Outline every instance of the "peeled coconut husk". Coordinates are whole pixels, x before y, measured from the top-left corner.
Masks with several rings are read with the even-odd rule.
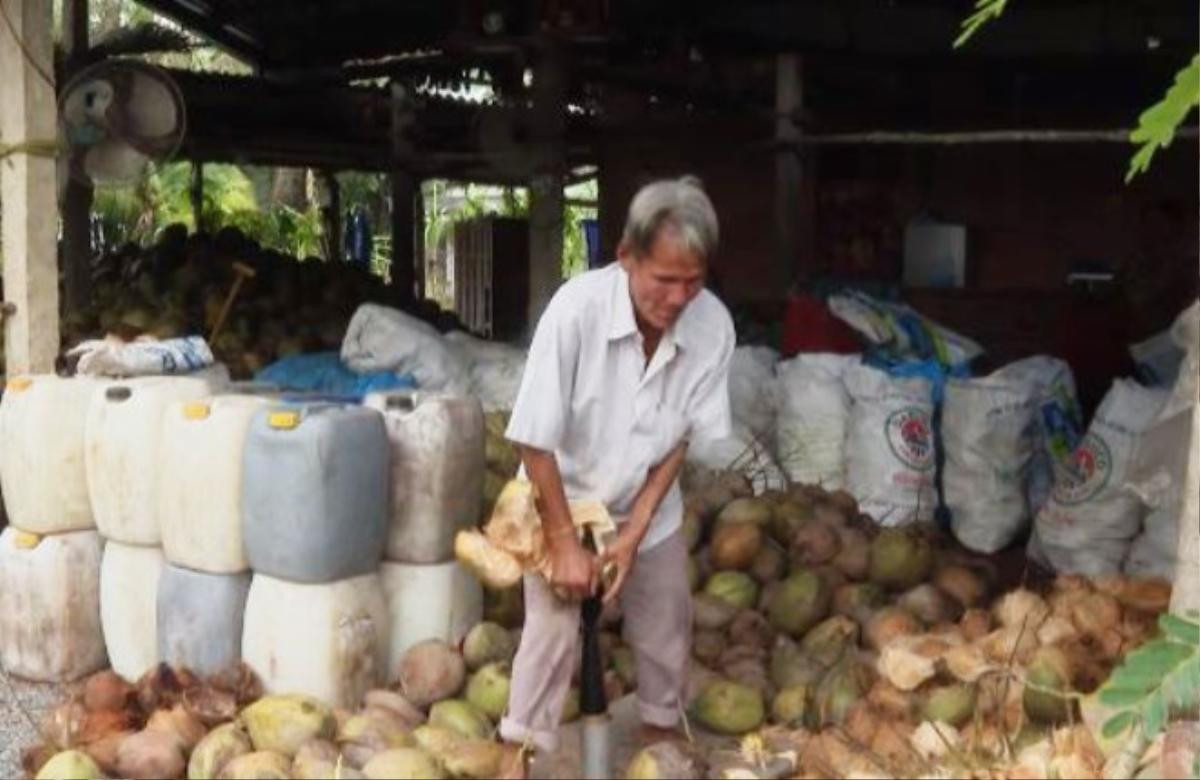
[[[292,762],[288,757],[274,751],[258,751],[234,757],[225,767],[220,774],[227,780],[288,780],[291,776]]]
[[[439,639],[430,639],[415,644],[406,651],[400,662],[399,676],[401,692],[415,707],[424,708],[438,701],[452,697],[460,691],[465,681],[466,667],[462,656],[446,642]]]
[[[253,745],[248,735],[238,723],[227,723],[216,728],[210,732],[199,742],[191,753],[187,769],[188,780],[215,780],[223,767],[230,761],[239,756],[253,752]]]
[[[862,581],[869,575],[871,541],[866,533],[856,528],[848,527],[838,527],[837,532],[839,539],[839,551],[831,562],[847,579],[855,581]]]
[[[815,519],[796,528],[789,551],[792,562],[799,565],[813,567],[828,563],[836,557],[842,548],[838,533],[832,525]]]
[[[922,626],[915,616],[901,607],[888,607],[877,611],[867,624],[865,632],[868,647],[877,651],[881,650],[898,637],[916,634],[922,630]]]
[[[1050,614],[1049,606],[1041,596],[1025,588],[1019,588],[1002,596],[993,606],[992,613],[997,623],[1003,628],[1024,627],[1027,632],[1035,633],[1040,625]]]
[[[238,706],[237,697],[232,693],[206,684],[187,689],[183,694],[182,705],[189,714],[205,726],[211,728],[236,718]]]
[[[483,621],[473,626],[464,639],[462,649],[462,655],[468,671],[475,671],[490,663],[497,662],[510,662],[514,656],[517,648],[510,632],[498,623]]]
[[[368,707],[355,714],[339,725],[336,742],[342,752],[353,766],[360,767],[378,752],[392,748],[407,747],[413,744],[407,722],[392,711],[380,708]]]
[[[515,586],[520,580],[523,574],[522,566],[516,557],[500,547],[477,529],[460,530],[455,536],[454,549],[456,559],[472,572],[485,586],[494,589],[503,589]]]
[[[446,728],[465,737],[482,739],[491,736],[492,725],[486,714],[465,700],[455,699],[448,699],[434,704],[430,711],[428,725]]]
[[[837,588],[834,592],[832,602],[832,609],[834,613],[852,618],[861,625],[867,623],[876,610],[884,605],[888,599],[886,593],[879,585],[869,582],[848,583]]]
[[[918,647],[921,637],[917,636],[900,636],[885,645],[880,651],[876,664],[876,668],[880,675],[901,691],[913,691],[936,676],[938,658],[921,653]]]
[[[385,780],[397,778],[406,778],[410,780],[440,780],[446,776],[440,764],[431,756],[418,748],[402,748],[383,752],[373,758],[363,769],[363,775],[371,780]]]
[[[277,752],[290,757],[306,742],[315,738],[333,739],[337,728],[337,723],[332,711],[317,699],[299,694],[269,695],[242,710],[240,718],[256,750]]]
[[[79,701],[69,700],[60,704],[44,716],[41,722],[39,732],[49,745],[57,751],[66,750],[76,746],[79,741],[79,736],[86,726],[89,714],[86,708]]]
[[[782,548],[770,539],[766,539],[757,552],[748,569],[749,574],[762,585],[779,580],[786,574],[788,566],[787,557]]]
[[[120,747],[124,740],[136,732],[132,730],[109,733],[83,746],[83,750],[92,758],[106,775],[113,776],[117,775],[117,758]]]
[[[875,681],[867,695],[867,702],[877,711],[892,720],[906,720],[911,716],[914,705],[913,697],[908,693],[896,687],[885,676],[881,676]]]
[[[130,736],[121,742],[117,752],[116,766],[119,776],[131,780],[156,780],[160,778],[174,778],[183,774],[186,766],[184,756],[174,735],[167,731],[153,730],[144,730]]]
[[[760,498],[735,498],[724,506],[717,514],[715,522],[716,528],[733,523],[746,523],[765,527],[770,525],[773,515],[773,507],[769,501],[765,501]]]
[[[949,672],[954,678],[962,682],[973,683],[989,671],[997,667],[989,663],[982,650],[974,644],[964,644],[949,648],[943,657],[943,661]]]
[[[983,609],[973,608],[965,612],[959,622],[960,631],[967,642],[974,642],[989,634],[994,629],[990,614]]]
[[[1070,641],[1079,636],[1079,631],[1074,623],[1067,618],[1059,615],[1050,615],[1036,631],[1038,642],[1043,645],[1057,644]]]
[[[106,669],[89,676],[84,684],[83,691],[83,704],[90,711],[111,711],[124,709],[137,697],[135,688],[110,669]]]
[[[179,703],[185,690],[201,683],[191,672],[185,669],[176,670],[164,663],[160,663],[142,675],[136,683],[137,698],[143,712],[152,712],[161,708],[170,708]]]
[[[1066,721],[1073,711],[1071,699],[1067,697],[1071,690],[1073,671],[1069,656],[1059,648],[1051,646],[1038,648],[1025,669],[1026,684],[1023,695],[1024,712],[1032,721],[1040,723],[1060,723]]]
[[[771,706],[771,721],[777,724],[790,727],[802,727],[806,721],[811,693],[809,686],[801,684],[782,689],[774,696]]]
[[[930,542],[919,530],[908,528],[883,528],[872,542],[870,554],[869,576],[872,581],[890,590],[903,591],[916,586],[928,577],[933,565],[933,551]]]
[[[1101,637],[1121,626],[1122,613],[1119,601],[1111,594],[1100,592],[1094,592],[1085,595],[1073,604],[1071,612],[1071,620],[1081,633],[1094,637]]]
[[[465,696],[467,701],[493,720],[498,720],[507,708],[511,683],[511,668],[508,662],[497,662],[485,665],[471,676],[467,684]]]
[[[231,693],[239,706],[244,706],[261,698],[263,694],[262,684],[256,673],[244,662],[239,661],[225,667],[221,671],[209,678],[208,682],[213,688]]]
[[[995,630],[979,640],[977,644],[988,659],[998,664],[1006,665],[1012,661],[1023,665],[1038,647],[1038,643],[1035,630],[1024,630],[1019,627],[1009,627]]]
[[[104,776],[99,766],[86,754],[77,750],[67,750],[55,754],[41,767],[36,776],[35,780],[62,780],[66,778],[81,780],[101,780]]]
[[[987,595],[987,587],[985,581],[974,571],[966,566],[954,565],[941,566],[934,574],[932,582],[938,589],[952,597],[964,608],[971,608],[977,606],[983,602]]]
[[[738,571],[718,571],[707,579],[704,590],[706,594],[723,601],[738,610],[751,608],[755,604],[758,594],[758,583],[746,573]]]
[[[963,684],[953,684],[934,687],[925,693],[921,716],[928,721],[948,723],[956,727],[961,727],[970,719],[975,710],[976,695],[974,686]]]
[[[406,722],[410,727],[414,728],[425,721],[425,714],[414,706],[398,692],[385,689],[374,689],[365,693],[363,703],[364,707],[374,707],[390,711]]]
[[[693,596],[692,608],[694,624],[699,629],[712,630],[717,631],[725,628],[734,618],[740,610],[733,605],[706,592],[702,592]]]
[[[302,746],[293,759],[291,770],[291,776],[297,780],[322,780],[336,776],[340,754],[336,746],[330,740],[310,740]],[[343,763],[342,770],[350,768]]]
[[[809,724],[814,728],[830,727],[842,725],[850,709],[866,695],[874,681],[870,670],[856,659],[847,657],[843,659],[825,675],[817,686],[814,694],[812,716]]]
[[[832,591],[816,573],[809,571],[798,571],[779,583],[767,607],[768,618],[775,629],[795,637],[800,637],[828,615]]]
[[[154,712],[148,720],[145,729],[150,730],[161,730],[174,736],[178,742],[181,752],[188,756],[207,732],[206,726],[189,713],[186,708],[181,705],[177,705],[169,710],[164,709]]]
[[[800,642],[799,649],[807,657],[824,667],[830,667],[837,663],[846,653],[856,647],[859,635],[859,626],[852,620],[844,616],[835,616],[827,619],[810,630]]]
[[[765,716],[763,698],[760,692],[750,687],[727,680],[717,680],[708,686],[699,697],[692,708],[694,716],[705,727],[718,733],[737,736],[752,731],[761,725]]]
[[[709,560],[717,570],[741,570],[748,569],[762,546],[764,535],[759,526],[751,523],[740,522],[736,523],[730,522],[716,528],[709,545]]]
[[[732,643],[740,645],[747,645],[767,649],[772,646],[775,636],[775,632],[766,617],[759,612],[751,609],[747,609],[739,612],[728,627],[728,634]]]
[[[625,776],[626,780],[669,780],[674,777],[680,780],[699,780],[704,776],[702,764],[692,751],[685,750],[679,743],[673,742],[658,742],[643,749],[634,756],[626,770]]]
[[[793,539],[799,528],[812,521],[815,515],[814,503],[806,497],[801,499],[793,498],[786,499],[776,503],[773,509],[770,527],[771,535],[777,543],[786,548],[790,547]]]
[[[703,664],[714,664],[724,649],[726,642],[724,634],[719,631],[701,629],[694,634],[692,644],[692,655]]]
[[[907,610],[923,622],[930,625],[957,621],[961,616],[963,608],[957,601],[930,583],[923,583],[903,593],[897,600],[897,605]]]

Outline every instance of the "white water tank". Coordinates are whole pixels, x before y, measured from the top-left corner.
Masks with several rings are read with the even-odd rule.
[[[113,670],[129,681],[135,681],[159,662],[157,646],[157,607],[159,583],[164,564],[161,548],[128,545],[110,540],[105,545],[100,578],[100,610],[105,643]]]
[[[0,533],[0,661],[7,672],[26,679],[62,683],[80,678],[104,667],[107,660],[101,627],[99,586],[103,540],[95,530],[85,530],[44,536],[23,531],[11,526]]]
[[[53,375],[32,375],[9,378],[0,407],[0,478],[9,522],[26,531],[45,534],[95,528],[87,486],[84,452],[85,423],[91,397],[106,383],[90,377],[63,378]]]
[[[389,659],[387,666],[387,682],[392,682],[397,678],[401,657],[411,646],[427,639],[439,639],[456,646],[483,617],[483,591],[479,580],[456,560],[442,564],[419,565],[384,562],[381,567],[381,578],[390,617]]]
[[[474,526],[479,518],[484,472],[484,421],[482,408],[477,398],[403,390],[369,394],[363,403],[383,414],[391,449],[391,481],[389,526],[386,559],[398,562],[432,564],[453,560],[454,536],[458,530]]]
[[[337,707],[358,708],[365,693],[383,682],[388,651],[389,619],[379,575],[374,573],[326,584],[295,583],[256,573],[249,590],[243,627],[242,660],[257,673],[268,693],[306,693]]]
[[[94,396],[90,405],[85,433],[87,480],[96,525],[106,539],[134,545],[159,545],[161,540],[156,491],[161,460],[160,441],[165,410],[172,402],[204,399],[220,387],[216,380],[186,376],[174,377],[145,377],[111,384]]]
[[[251,420],[270,400],[262,396],[223,394],[205,400],[177,401],[167,407],[162,426],[157,495],[162,542],[166,559],[175,565],[213,574],[232,574],[248,570],[242,534],[243,451]]]

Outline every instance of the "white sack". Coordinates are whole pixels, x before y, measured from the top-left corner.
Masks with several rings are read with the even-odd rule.
[[[846,475],[848,491],[857,498],[862,509],[883,525],[892,526],[931,521],[935,507],[935,446],[932,429],[933,406],[930,382],[920,378],[896,378],[864,364],[846,370],[845,383],[851,402],[846,445]]]
[[[409,373],[414,376],[420,389],[458,394],[470,393],[469,365],[458,350],[430,325],[398,310],[375,304],[363,304],[357,309],[348,326],[341,350],[341,360],[350,369],[359,373],[387,372]]]
[[[527,357],[527,351],[511,345],[483,340],[459,331],[447,333],[445,339],[455,346],[468,361],[471,393],[479,399],[486,412],[497,411],[511,411],[518,393]]]
[[[1130,577],[1143,578],[1159,578],[1172,581],[1175,573],[1176,557],[1176,550],[1178,543],[1178,516],[1169,509],[1163,508],[1151,512],[1145,519],[1142,531],[1132,542],[1122,568],[1123,573]]]
[[[850,399],[842,379],[847,369],[860,363],[860,356],[822,353],[799,354],[793,359],[781,362],[776,367],[778,396],[777,409],[776,450],[782,469],[793,482],[801,484],[817,484],[831,490],[843,488],[845,481],[845,438],[850,409]]]

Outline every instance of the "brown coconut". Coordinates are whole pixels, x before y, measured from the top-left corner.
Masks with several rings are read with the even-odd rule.
[[[923,629],[920,621],[908,611],[900,607],[888,607],[877,611],[867,624],[865,634],[868,646],[876,651],[880,651],[895,638],[919,633]]]
[[[761,548],[763,541],[763,533],[759,526],[744,522],[720,525],[714,532],[709,547],[709,560],[716,570],[743,570],[748,569]]]
[[[432,639],[414,644],[402,657],[399,671],[400,687],[404,697],[416,707],[425,708],[439,701],[453,697],[461,690],[466,678],[466,666],[461,654],[442,640]]]
[[[935,573],[932,580],[933,584],[941,590],[952,597],[964,608],[971,608],[981,604],[988,594],[985,580],[968,567],[956,565],[950,565],[939,568]]]
[[[817,566],[825,564],[833,560],[841,550],[841,542],[837,532],[831,524],[814,520],[800,526],[793,535],[790,550],[790,556],[794,564],[805,566]]]
[[[866,579],[869,573],[871,540],[865,532],[859,529],[850,527],[839,527],[837,531],[839,538],[839,551],[832,561],[832,565],[838,569],[848,580],[859,581]]]
[[[757,581],[763,585],[779,580],[787,573],[788,561],[785,552],[772,540],[766,539],[757,552],[748,569],[748,573]]]

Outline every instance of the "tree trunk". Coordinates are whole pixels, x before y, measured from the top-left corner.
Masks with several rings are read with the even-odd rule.
[[[276,205],[288,206],[298,211],[305,211],[308,205],[307,190],[307,170],[302,168],[276,168],[273,175],[271,202]]]

